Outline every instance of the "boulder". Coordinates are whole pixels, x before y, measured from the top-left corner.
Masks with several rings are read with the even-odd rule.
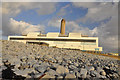
[[[100,70],[100,74],[104,76],[106,75],[106,73],[103,69],[101,72]]]
[[[73,74],[66,74],[65,78],[75,78],[77,77]]]
[[[80,74],[87,74],[87,69],[85,69],[81,68],[80,70]]]
[[[82,78],[86,78],[87,73],[87,69],[85,69],[81,68],[80,73],[80,74]]]
[[[64,74],[69,73],[69,70],[66,68],[62,66],[58,66],[56,70],[57,73],[60,74]]]
[[[97,67],[96,70],[99,74],[102,70],[103,71],[104,70],[100,67]]]
[[[35,70],[39,72],[44,73],[47,69],[47,67],[39,66],[40,67],[35,67]]]
[[[69,65],[69,69],[76,69],[77,67],[73,65]]]
[[[54,70],[51,69],[49,70],[44,74],[46,74],[54,76],[59,74]]]
[[[45,74],[43,73],[35,73],[34,76],[34,78],[39,78],[43,75]]]
[[[86,69],[89,71],[94,70],[96,69],[92,66],[86,66]]]
[[[39,80],[49,80],[53,78],[55,78],[55,76],[52,76],[48,74],[46,74]]]

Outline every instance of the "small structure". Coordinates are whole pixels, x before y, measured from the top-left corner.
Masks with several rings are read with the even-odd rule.
[[[83,35],[80,33],[70,33],[67,35],[65,35],[65,20],[63,19],[62,18],[61,25],[60,33],[56,32],[58,33],[54,32],[50,32],[46,34],[42,34],[39,32],[31,32],[26,35],[18,36],[8,36],[8,40],[16,41],[26,43],[32,43],[43,44],[47,44],[49,46],[61,48],[77,49],[79,49],[85,51],[97,51],[95,50],[100,51],[102,51],[102,47],[98,47],[98,37],[88,37],[87,35]]]

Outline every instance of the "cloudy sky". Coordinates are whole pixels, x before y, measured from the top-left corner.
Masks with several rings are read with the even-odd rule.
[[[53,32],[59,32],[60,26],[60,22],[63,17],[66,21],[66,34],[69,32],[78,32],[86,35],[93,36],[98,36],[99,38],[99,46],[102,46],[105,52],[117,52],[118,48],[118,3],[116,2],[4,2],[3,2],[1,7],[0,5],[0,9],[2,9],[2,16],[1,15],[0,18],[2,17],[2,25],[2,29],[0,29],[0,35],[2,31],[3,36],[2,34],[3,39],[6,39],[8,35],[16,35],[25,34],[32,31],[42,31],[42,33]]]

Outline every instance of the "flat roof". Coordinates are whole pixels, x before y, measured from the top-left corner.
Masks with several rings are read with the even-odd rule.
[[[90,39],[90,40],[94,39],[98,39],[98,37],[78,37],[80,38],[74,37],[42,37],[36,36],[38,37],[33,37],[21,36],[9,36],[7,37],[16,38],[41,38],[52,39],[50,38],[55,39]]]

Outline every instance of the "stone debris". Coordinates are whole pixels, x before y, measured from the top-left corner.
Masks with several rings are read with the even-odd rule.
[[[54,48],[45,46],[41,46],[36,44],[26,44],[19,42],[8,41],[2,40],[2,52],[1,51],[0,53],[2,53],[2,64],[0,66],[0,71],[3,71],[3,78],[6,79],[7,79],[11,78],[7,73],[11,70],[14,72],[15,76],[13,75],[12,74],[12,78],[15,78],[17,75],[21,75],[18,77],[23,78],[39,78],[40,80],[45,79],[49,79],[47,80],[54,78],[58,80],[61,79],[68,79],[68,80],[73,78],[79,79],[83,78],[88,79],[95,79],[101,78],[99,79],[104,79],[108,78],[108,80],[117,79],[119,79],[120,77],[120,70],[119,65],[120,67],[120,61],[115,59],[103,56],[96,55],[84,53],[80,51],[76,50],[70,50],[58,48]],[[8,70],[9,71],[5,73],[6,70]],[[7,75],[7,78],[6,77]]]
[[[73,74],[66,74],[65,78],[70,78],[75,79],[77,77]]]
[[[56,70],[57,73],[61,75],[63,75],[69,73],[69,69],[68,69],[63,66],[58,66]]]
[[[106,72],[104,70],[99,73],[104,76],[106,75]]]
[[[80,72],[80,76],[83,78],[86,78],[87,73],[87,69],[85,69],[81,68]]]

